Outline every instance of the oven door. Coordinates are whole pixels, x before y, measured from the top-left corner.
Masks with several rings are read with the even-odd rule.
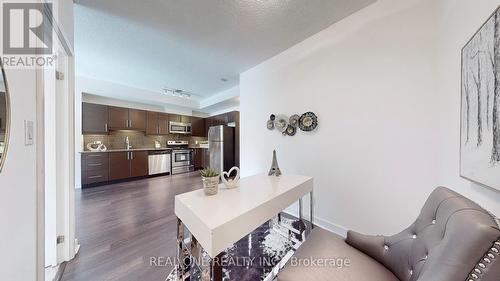
[[[173,122],[172,120],[169,124],[169,131],[170,133],[179,134],[191,134],[191,124],[187,123]]]
[[[190,166],[192,162],[192,151],[190,150],[177,150],[179,151],[174,150],[172,153],[172,167]]]

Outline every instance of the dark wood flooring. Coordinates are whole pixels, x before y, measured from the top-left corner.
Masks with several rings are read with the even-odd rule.
[[[174,196],[178,194],[201,188],[202,184],[198,171],[188,174],[160,177],[85,189],[76,192],[76,225],[77,237],[81,246],[78,256],[67,264],[62,280],[71,281],[134,280],[147,281],[165,280],[172,268],[171,266],[159,267],[150,266],[150,257],[175,257],[176,253],[176,218],[174,212]]]

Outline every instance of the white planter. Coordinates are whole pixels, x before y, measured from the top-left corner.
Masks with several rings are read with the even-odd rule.
[[[209,196],[217,194],[218,192],[219,176],[215,176],[217,177],[202,177],[204,192],[205,194]]]

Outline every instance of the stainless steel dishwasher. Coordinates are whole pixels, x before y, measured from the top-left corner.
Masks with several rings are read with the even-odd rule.
[[[162,150],[160,151],[149,151],[148,161],[149,175],[156,175],[160,174],[171,173],[171,151],[169,150]]]

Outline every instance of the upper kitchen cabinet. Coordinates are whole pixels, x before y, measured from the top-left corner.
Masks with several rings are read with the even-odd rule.
[[[169,114],[163,113],[159,113],[158,117],[159,133],[161,135],[165,135],[169,134]]]
[[[151,135],[157,135],[159,134],[159,130],[158,117],[159,113],[155,112],[152,112],[148,111],[147,114],[147,121],[146,134]]]
[[[191,123],[191,118],[193,117],[181,115],[180,118],[181,116],[181,121],[179,122],[186,123]]]
[[[108,106],[104,105],[87,103],[82,103],[82,134],[108,134]]]
[[[151,135],[165,135],[169,133],[168,126],[168,120],[169,122],[168,114],[164,113],[154,112],[147,111],[147,123],[146,134]]]
[[[129,109],[129,129],[134,130],[146,131],[146,111],[143,110]]]
[[[115,129],[128,129],[129,127],[129,111],[127,108],[113,107],[109,106],[108,109],[109,127]]]
[[[146,111],[142,110],[131,109],[116,107],[108,107],[109,128],[114,129],[138,130],[142,131],[146,131],[146,126],[147,122]]]
[[[205,119],[197,117],[191,117],[192,132],[192,136],[203,137],[207,137],[207,135],[205,125]]]

